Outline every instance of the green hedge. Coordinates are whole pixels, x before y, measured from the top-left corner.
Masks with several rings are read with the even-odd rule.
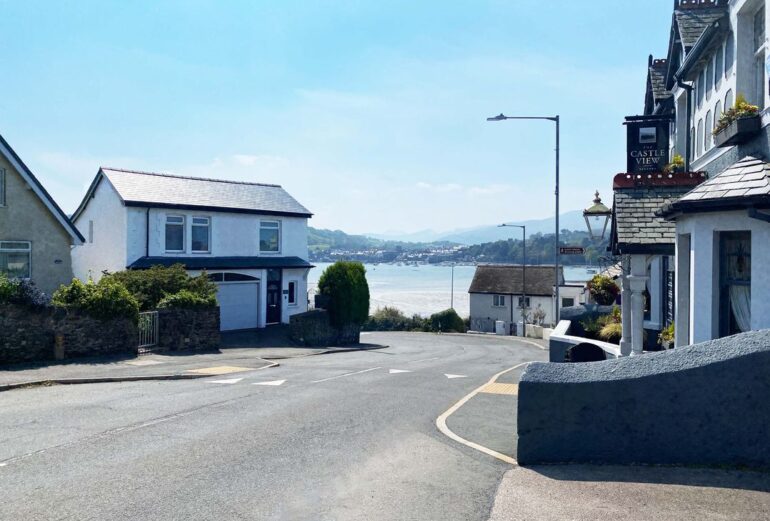
[[[349,325],[363,325],[368,318],[370,301],[369,289],[365,274],[365,268],[361,262],[339,261],[326,268],[319,280],[318,287],[319,294],[329,297],[328,311],[332,325],[338,328]]]
[[[189,290],[183,289],[176,293],[165,297],[158,303],[158,308],[175,308],[194,309],[211,308],[217,305],[216,297],[213,295],[202,296]]]
[[[137,300],[142,311],[157,309],[162,300],[179,293],[183,290],[198,296],[202,302],[209,302],[211,306],[216,306],[216,295],[217,287],[205,274],[195,277],[189,275],[182,264],[176,264],[170,267],[154,266],[145,270],[129,270],[108,274],[104,278],[118,282],[124,286]],[[186,297],[172,300],[180,302],[184,301]]]
[[[367,331],[430,331],[430,326],[428,320],[418,315],[408,317],[399,310],[393,307],[385,307],[378,309],[370,316],[363,326],[363,329]]]
[[[52,301],[55,306],[84,312],[95,318],[106,320],[117,318],[129,318],[134,324],[138,323],[139,307],[137,300],[123,285],[116,281],[105,277],[97,283],[91,281],[84,283],[75,278],[70,285],[63,285],[54,293]]]
[[[451,308],[431,315],[429,320],[430,322],[431,330],[437,332],[456,332],[465,333],[467,330],[465,322],[456,312],[455,310]]]

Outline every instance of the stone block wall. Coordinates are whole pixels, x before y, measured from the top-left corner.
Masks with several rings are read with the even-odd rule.
[[[290,336],[293,341],[305,346],[320,347],[354,345],[360,343],[360,326],[352,325],[339,329],[332,327],[327,310],[316,309],[301,314],[293,315],[290,319]]]
[[[158,346],[172,350],[192,350],[209,351],[218,349],[220,345],[220,316],[219,307],[208,309],[164,309],[158,310],[159,331]]]
[[[60,337],[63,345],[65,358],[123,353],[136,353],[138,342],[138,328],[128,319],[117,319],[102,321],[81,313],[53,308],[31,308],[5,304],[0,306],[0,364],[49,360],[54,359],[54,349],[56,338]]]

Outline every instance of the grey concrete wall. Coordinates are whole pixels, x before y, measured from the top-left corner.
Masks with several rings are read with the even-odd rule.
[[[574,364],[535,363],[528,366],[519,383],[518,416],[518,459],[521,464],[572,462],[670,464],[745,465],[755,467],[770,467],[770,330],[762,330],[656,353],[592,363]]]

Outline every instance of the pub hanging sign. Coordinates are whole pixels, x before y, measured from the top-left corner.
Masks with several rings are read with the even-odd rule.
[[[628,116],[624,124],[627,128],[627,173],[640,173],[661,172],[669,162],[669,128],[672,118],[667,116]]]

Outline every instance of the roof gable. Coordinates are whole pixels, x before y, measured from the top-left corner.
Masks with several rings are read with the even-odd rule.
[[[522,280],[524,273],[521,265],[501,265],[488,264],[477,266],[468,293],[504,294],[522,294],[542,296],[552,296],[555,279],[555,267],[551,265],[526,265],[526,291],[522,292]],[[564,283],[562,270],[560,266],[560,283]]]
[[[102,167],[99,171],[83,201],[75,214],[75,220],[85,208],[94,190],[102,178],[107,178],[118,194],[125,206],[160,207],[183,209],[202,209],[213,211],[311,217],[311,213],[279,185],[181,176],[163,173],[148,172]]]
[[[0,134],[0,152],[30,187],[37,197],[42,201],[44,205],[53,216],[55,220],[59,223],[72,238],[75,244],[81,244],[85,242],[84,238],[74,225],[70,219],[62,210],[43,186],[4,138]]]

